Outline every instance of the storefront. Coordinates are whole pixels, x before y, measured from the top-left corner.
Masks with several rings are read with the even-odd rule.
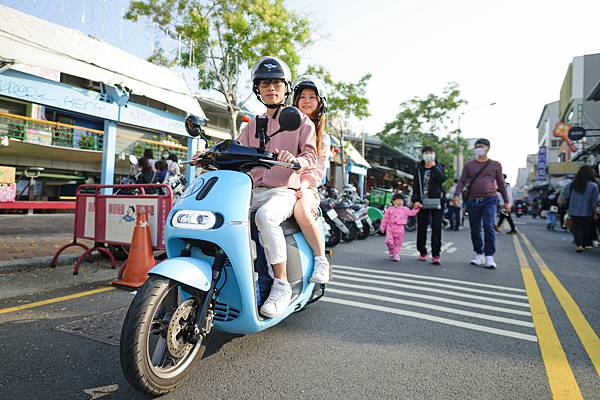
[[[197,140],[188,136],[184,126],[185,115],[192,114],[206,118],[197,100],[183,79],[168,69],[155,65],[77,31],[36,18],[9,8],[3,8],[6,34],[0,37],[0,165],[16,167],[18,175],[33,167],[52,177],[67,177],[74,181],[93,179],[97,183],[112,184],[117,174],[125,174],[129,172],[128,154],[140,155],[146,147],[152,148],[157,158],[165,147],[187,159],[194,153]],[[190,166],[185,172],[190,180],[196,169]],[[60,43],[51,38],[61,37]]]

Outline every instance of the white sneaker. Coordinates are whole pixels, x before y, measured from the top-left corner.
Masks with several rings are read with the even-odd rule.
[[[486,268],[493,269],[494,269],[498,266],[496,264],[493,256],[486,256],[485,258],[485,262]]]
[[[260,309],[260,313],[265,316],[271,318],[275,317],[283,313],[291,301],[292,293],[291,285],[287,281],[283,281],[275,278],[269,295],[267,299]]]
[[[325,256],[314,257],[314,270],[312,275],[310,279],[310,282],[319,284],[323,284],[329,282],[329,262]]]
[[[473,265],[480,266],[484,264],[485,263],[485,259],[483,255],[484,254],[475,254],[474,258],[470,261],[470,264]]]

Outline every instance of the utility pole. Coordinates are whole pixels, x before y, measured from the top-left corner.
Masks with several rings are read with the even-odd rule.
[[[462,131],[461,130],[461,120],[462,116],[473,111],[479,110],[479,109],[487,107],[496,105],[496,102],[491,102],[491,103],[478,106],[469,110],[463,112],[459,114],[458,119],[458,140],[460,141]],[[463,168],[464,162],[464,156],[462,147],[461,145],[459,153],[456,156],[455,164],[456,178],[459,179]]]
[[[346,177],[345,153],[344,148],[344,137],[343,124],[341,118],[339,122],[340,130],[340,157],[341,167],[342,179],[342,183],[340,191],[343,191],[346,184],[347,184]]]

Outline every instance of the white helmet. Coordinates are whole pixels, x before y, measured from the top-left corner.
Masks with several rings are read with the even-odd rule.
[[[253,84],[253,91],[259,100],[264,103],[261,98],[258,86],[260,80],[279,79],[284,80],[286,87],[286,98],[291,92],[291,73],[287,64],[282,60],[276,57],[270,56],[266,56],[259,59],[255,64],[251,72],[251,77]]]
[[[303,89],[308,88],[313,89],[316,93],[320,100],[321,107],[319,111],[320,114],[324,114],[327,109],[327,94],[326,89],[324,84],[318,77],[311,75],[303,75],[297,78],[293,86],[294,97],[294,101],[300,94]]]

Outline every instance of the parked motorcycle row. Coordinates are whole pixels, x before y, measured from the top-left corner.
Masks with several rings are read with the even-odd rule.
[[[356,190],[353,186],[347,185],[343,193],[340,194],[338,190],[333,188],[328,189],[324,188],[320,191],[321,199],[320,207],[323,214],[321,218],[325,233],[326,247],[334,247],[342,241],[347,242],[351,242],[355,240],[363,240],[370,236],[378,233],[380,224],[383,217],[383,211],[377,208],[369,206],[367,201],[363,200],[357,195]]]

